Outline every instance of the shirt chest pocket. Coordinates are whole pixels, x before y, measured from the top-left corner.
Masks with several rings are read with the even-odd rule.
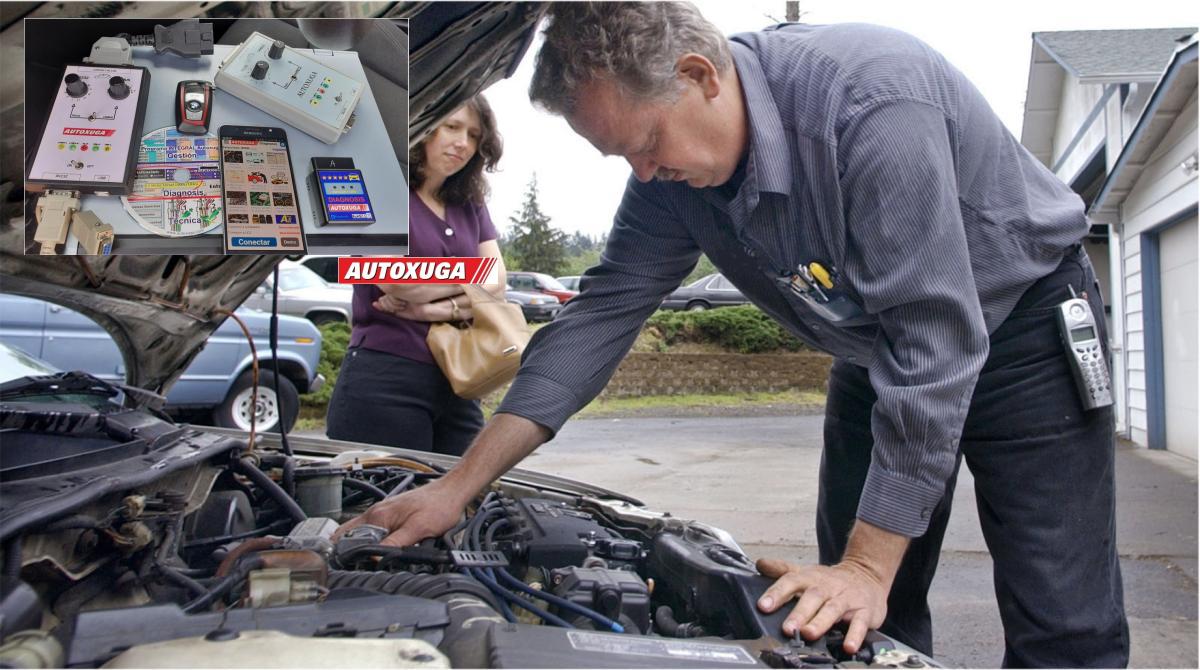
[[[780,286],[792,300],[799,302],[808,310],[829,324],[840,327],[854,327],[877,323],[877,318],[864,310],[861,299],[843,281],[835,266],[817,261],[801,261],[790,276],[778,279]]]

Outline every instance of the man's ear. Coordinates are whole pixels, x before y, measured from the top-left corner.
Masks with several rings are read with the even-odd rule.
[[[681,57],[677,62],[677,74],[687,82],[697,85],[706,98],[711,99],[717,97],[721,91],[721,84],[719,74],[714,64],[708,59],[700,54],[688,53]]]

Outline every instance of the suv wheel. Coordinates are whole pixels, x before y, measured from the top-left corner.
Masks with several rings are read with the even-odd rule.
[[[276,396],[273,373],[260,369],[257,399],[252,401],[252,370],[246,370],[235,381],[223,402],[214,411],[214,420],[217,425],[246,431],[250,429],[252,413],[256,415],[256,430],[264,432],[278,432],[281,415],[285,428],[290,431],[297,419],[299,408],[298,392],[292,382],[285,377],[279,379],[279,395],[283,400]]]

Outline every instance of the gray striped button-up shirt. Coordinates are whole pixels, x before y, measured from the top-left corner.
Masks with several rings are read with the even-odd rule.
[[[847,24],[828,26],[790,26],[732,37],[731,46],[748,113],[749,147],[735,178],[724,187],[696,189],[682,183],[629,181],[601,261],[583,279],[583,292],[533,338],[515,382],[498,411],[522,416],[555,430],[601,391],[650,314],[691,271],[702,251],[749,299],[808,344],[867,368],[878,399],[871,416],[875,450],[858,511],[859,519],[909,537],[921,536],[951,474],[973,388],[988,354],[988,337],[1008,315],[1023,291],[1057,266],[1066,248],[1083,238],[1088,226],[1080,199],[1021,147],[966,78],[929,47],[906,34],[874,26]],[[835,273],[834,290],[861,307],[859,316],[835,322],[825,319],[778,279],[814,260]]]

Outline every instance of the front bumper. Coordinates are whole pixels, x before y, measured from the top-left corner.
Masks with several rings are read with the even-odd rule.
[[[530,305],[521,305],[523,314],[528,321],[549,321],[554,319],[562,308],[561,303],[550,303],[552,304]]]

